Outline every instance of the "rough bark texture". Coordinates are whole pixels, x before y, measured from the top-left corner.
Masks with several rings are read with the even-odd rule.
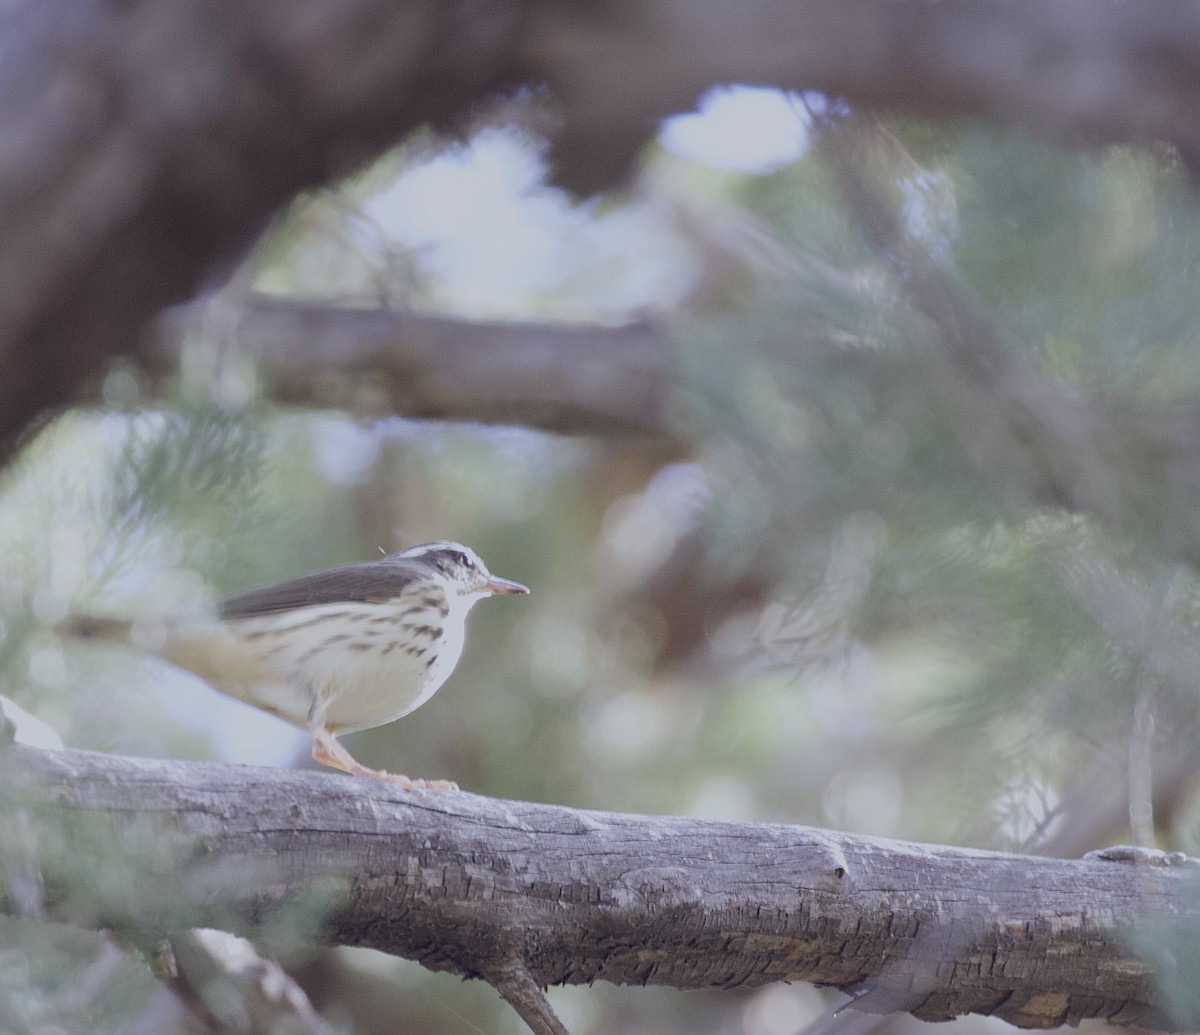
[[[379,308],[352,308],[257,295],[236,301],[213,315],[187,308],[170,312],[159,322],[156,340],[167,368],[174,370],[181,342],[198,325],[208,339],[227,344],[230,352],[254,359],[273,399],[309,406],[342,408],[355,413],[507,423],[571,434],[668,434],[670,398],[679,376],[676,352],[666,329],[643,323],[612,327],[544,323],[472,322]]]
[[[1047,1027],[1095,1016],[1124,1024],[1165,1027],[1152,972],[1128,947],[1128,935],[1139,922],[1195,926],[1200,920],[1192,862],[1167,856],[1157,865],[1094,859],[1061,861],[850,836],[811,828],[602,813],[450,793],[412,792],[335,775],[119,758],[83,752],[44,752],[14,745],[0,759],[28,838],[2,838],[8,875],[27,874],[33,861],[44,875],[44,909],[52,915],[129,929],[213,922],[242,928],[276,915],[284,903],[319,893],[330,909],[324,933],[330,943],[369,946],[415,959],[432,969],[485,978],[500,987],[526,971],[538,985],[602,981],[665,985],[683,989],[748,988],[783,979],[837,985],[857,995],[857,1009],[907,1012],[937,1021],[968,1012],[991,1014],[1023,1027]],[[117,854],[128,860],[130,888],[99,877]],[[85,876],[63,877],[65,862],[88,852]]]
[[[1200,10],[1189,0],[1141,0],[1136,4],[1098,4],[1090,0],[722,0],[618,0],[587,6],[562,0],[219,0],[203,3],[27,0],[5,6],[0,16],[0,300],[0,441],[9,441],[45,409],[71,402],[114,352],[133,350],[136,334],[161,306],[183,300],[245,252],[268,220],[296,191],[340,177],[420,127],[460,125],[479,102],[513,86],[548,86],[562,113],[554,154],[560,181],[585,193],[620,182],[661,116],[688,108],[713,83],[739,81],[829,92],[863,104],[935,115],[978,114],[1016,120],[1063,138],[1172,142],[1193,158],[1200,144]]]

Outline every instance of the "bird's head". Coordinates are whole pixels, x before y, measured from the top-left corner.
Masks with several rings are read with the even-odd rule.
[[[430,578],[462,598],[476,599],[493,595],[529,593],[529,589],[520,583],[492,575],[477,554],[469,547],[453,541],[436,541],[411,547],[392,556],[395,560],[413,564],[425,570]]]

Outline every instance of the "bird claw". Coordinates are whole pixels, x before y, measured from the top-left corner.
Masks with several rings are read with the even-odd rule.
[[[376,779],[391,783],[406,790],[456,791],[460,789],[456,782],[445,780],[413,779],[400,774],[393,774],[381,769],[373,769],[358,762],[334,737],[319,719],[311,719],[308,728],[314,738],[312,757],[316,761],[354,776]]]
[[[440,779],[421,779],[407,780],[409,787],[413,789],[434,791],[441,792],[458,792],[460,788],[456,781]]]
[[[390,773],[385,770],[375,770],[364,767],[364,770],[356,775],[367,776],[385,781],[407,790],[426,790],[442,792],[459,791],[459,786],[455,781],[436,779],[410,778],[404,775]]]

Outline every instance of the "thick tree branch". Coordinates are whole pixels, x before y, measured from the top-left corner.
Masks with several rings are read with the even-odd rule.
[[[158,322],[157,345],[168,368],[174,370],[182,342],[197,326],[211,339],[255,360],[268,383],[271,398],[304,405],[341,407],[353,412],[510,423],[574,434],[668,433],[668,405],[679,378],[677,356],[667,330],[644,322],[620,327],[540,323],[473,322],[380,308],[354,308],[254,295],[228,303],[218,299],[216,312],[190,307],[170,311]]]
[[[161,306],[184,299],[244,253],[279,207],[301,189],[341,177],[422,125],[456,126],[476,103],[506,88],[504,53],[519,25],[519,0],[346,0],[332,5],[322,0],[230,0],[172,5],[104,0],[6,5],[0,21],[0,252],[0,441],[11,437],[42,409],[70,401],[85,380],[98,374],[107,355],[132,349],[136,333]]]
[[[578,7],[546,0],[542,16],[522,38],[535,77],[551,83],[566,108],[556,153],[562,182],[587,193],[621,180],[657,119],[688,108],[696,95],[715,83],[736,82],[824,92],[869,107],[936,116],[973,115],[1019,122],[1062,139],[1174,143],[1191,157],[1200,150],[1200,10],[1188,0],[1149,0],[1135,4],[1098,4],[1088,0],[718,0],[688,4],[664,0],[617,0],[581,16]]]
[[[47,0],[44,4],[8,5],[0,19],[0,186],[0,440],[8,440],[44,409],[70,402],[113,352],[131,349],[137,334],[160,307],[187,297],[246,250],[275,211],[299,190],[343,175],[423,125],[459,125],[477,103],[512,86],[546,84],[561,103],[562,123],[555,150],[561,180],[585,192],[617,183],[662,116],[685,109],[711,84],[733,80],[824,91],[866,104],[934,115],[979,114],[1019,120],[1055,135],[1173,142],[1193,156],[1200,144],[1200,10],[1188,0],[1141,0],[1136,4],[1097,4],[1091,0],[733,0],[686,4],[657,0],[619,0],[599,6],[548,0],[298,0],[285,5],[262,0],[175,4],[167,18],[158,4]]]
[[[1099,1016],[1117,1023],[1165,1026],[1153,973],[1129,948],[1129,935],[1139,923],[1194,927],[1200,920],[1193,866],[1098,860],[1061,861],[880,840],[799,827],[599,813],[452,793],[406,792],[380,784],[326,774],[118,758],[83,752],[44,752],[14,745],[0,758],[8,803],[37,829],[48,911],[64,919],[154,930],[201,923],[246,929],[316,895],[328,909],[324,935],[331,943],[370,946],[418,960],[432,969],[499,980],[506,974],[527,973],[534,985],[596,981],[694,988],[752,987],[783,979],[835,985],[861,994],[858,1006],[871,1011],[904,1010],[933,1021],[972,1011],[996,1015],[1024,1027],[1044,1027]],[[130,887],[97,876],[125,866]],[[85,856],[86,872],[72,877],[67,862]]]

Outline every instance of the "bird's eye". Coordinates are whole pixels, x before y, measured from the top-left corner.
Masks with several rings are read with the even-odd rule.
[[[462,567],[467,568],[471,566],[468,556],[464,552],[459,552],[454,555],[455,562]]]

